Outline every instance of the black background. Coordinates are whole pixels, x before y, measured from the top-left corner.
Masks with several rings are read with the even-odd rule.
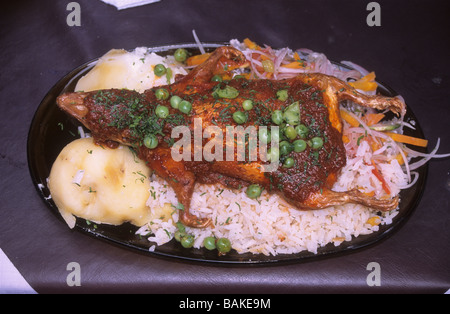
[[[369,27],[366,22],[368,1],[300,0],[296,1],[236,0],[229,1],[197,0],[163,0],[157,3],[121,11],[98,0],[78,0],[81,7],[81,27],[69,27],[66,22],[68,1],[42,0],[38,1],[12,1],[2,5],[0,16],[0,90],[1,96],[0,151],[0,246],[33,288],[40,293],[122,292],[157,293],[337,293],[422,292],[442,293],[450,289],[450,207],[450,159],[430,161],[426,187],[421,202],[408,222],[391,237],[369,248],[349,254],[312,262],[260,267],[226,267],[159,258],[127,250],[70,230],[53,215],[41,200],[32,183],[27,165],[26,144],[29,127],[35,111],[48,90],[63,76],[77,66],[102,55],[112,48],[132,49],[138,47],[193,42],[192,29],[205,42],[227,41],[233,38],[241,40],[248,37],[260,44],[266,44],[276,47],[306,48],[325,53],[332,61],[350,60],[376,72],[378,78],[400,93],[416,115],[432,148],[441,139],[441,154],[450,152],[449,120],[450,110],[450,64],[449,60],[450,6],[449,1],[377,1],[381,7],[381,26]],[[67,266],[72,261],[81,265],[81,287],[70,287],[66,284]],[[372,261],[381,265],[381,287],[370,287],[366,284],[367,266]]]

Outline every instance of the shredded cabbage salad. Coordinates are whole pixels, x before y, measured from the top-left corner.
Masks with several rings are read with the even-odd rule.
[[[450,157],[450,154],[437,154],[440,143],[440,138],[430,153],[422,153],[417,147],[425,148],[429,145],[427,140],[404,135],[404,127],[414,129],[415,121],[405,121],[405,117],[394,118],[385,112],[380,112],[374,109],[363,107],[349,101],[345,101],[340,104],[341,115],[343,122],[343,140],[347,153],[347,165],[343,168],[339,179],[333,189],[337,191],[343,191],[356,188],[369,195],[379,198],[389,198],[398,194],[400,190],[409,188],[417,182],[419,175],[415,170],[427,163],[430,159]],[[301,73],[310,73],[317,72],[336,77],[346,82],[360,92],[369,95],[376,95],[378,86],[375,74],[356,64],[349,61],[343,61],[339,64],[333,63],[322,53],[315,52],[305,48],[294,50],[287,48],[275,49],[267,45],[261,46],[247,38],[241,42],[236,39],[230,40],[230,45],[242,52],[250,63],[248,68],[235,70],[235,75],[243,75],[249,79],[271,79],[280,80],[294,77]],[[194,31],[193,33],[202,55],[192,56],[187,63],[191,68],[206,60],[209,55],[201,45],[200,41]],[[403,101],[402,96],[397,97]],[[358,174],[354,176],[356,169]],[[405,145],[416,147],[411,148]]]

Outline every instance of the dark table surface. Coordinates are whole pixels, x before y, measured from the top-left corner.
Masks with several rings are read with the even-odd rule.
[[[391,236],[372,246],[352,253],[314,261],[256,267],[240,266],[228,267],[162,258],[136,252],[98,240],[79,232],[69,230],[45,205],[32,183],[27,162],[26,144],[29,127],[34,114],[45,94],[60,78],[74,68],[105,53],[112,48],[130,49],[141,46],[153,46],[193,41],[192,30],[205,42],[250,38],[259,43],[276,47],[307,48],[324,53],[332,60],[350,60],[376,72],[377,77],[400,93],[416,115],[432,147],[441,139],[440,153],[450,153],[449,119],[450,113],[450,64],[449,59],[450,3],[446,1],[378,1],[381,8],[381,26],[369,27],[366,22],[368,1],[297,1],[235,0],[229,1],[165,0],[145,6],[120,11],[98,0],[77,0],[81,8],[81,27],[66,24],[68,0],[42,0],[38,1],[10,1],[2,6],[0,17],[1,68],[0,83],[1,100],[0,147],[0,247],[34,289],[40,293],[65,292],[216,293],[237,293],[368,292],[420,292],[443,293],[450,289],[450,163],[449,159],[430,161],[426,185],[420,203],[408,221]],[[69,262],[77,262],[81,267],[81,286],[69,287],[66,281]],[[380,264],[381,286],[369,287],[366,281],[369,272],[366,268],[371,261]]]

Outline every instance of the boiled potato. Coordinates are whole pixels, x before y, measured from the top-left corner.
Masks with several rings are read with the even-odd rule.
[[[128,221],[135,225],[140,226],[154,219],[161,219],[168,220],[173,212],[171,204],[149,208],[146,204],[150,194],[149,190],[150,186],[149,179],[150,171],[143,162],[138,160],[128,148],[121,146],[117,149],[102,148],[94,144],[91,138],[76,140],[65,147],[58,157],[52,167],[48,183],[52,198],[59,209],[63,217],[72,229],[75,224],[75,216],[99,223],[105,223],[115,225]],[[174,78],[178,74],[187,75],[186,71],[172,56],[162,57],[154,53],[149,52],[146,47],[139,47],[131,51],[120,49],[112,49],[100,58],[91,70],[76,83],[75,91],[90,91],[114,88],[135,90],[141,92],[153,87],[174,82]],[[161,63],[172,71],[170,76],[164,75],[159,77],[154,74],[154,66]]]
[[[150,169],[132,153],[128,147],[122,146],[116,149],[103,148],[95,144],[91,138],[82,138],[69,143],[61,152],[54,163],[49,176],[48,183],[52,198],[59,209],[63,217],[72,229],[75,224],[75,216],[94,222],[115,225],[119,225],[127,221],[137,226],[142,226],[150,220],[150,210],[146,203],[149,197],[149,177],[151,173]]]
[[[126,75],[128,71],[127,63],[125,59],[127,55],[127,51],[120,49],[112,49],[102,57],[98,61],[92,70],[86,75],[81,78],[78,82],[75,89],[77,91],[84,91],[86,92],[96,90],[112,88],[124,88],[126,84]]]
[[[149,53],[146,47],[139,47],[129,52],[122,49],[112,49],[100,58],[92,70],[91,70],[76,83],[75,91],[92,91],[102,89],[118,88],[120,89],[124,88],[137,91],[142,93],[147,89],[157,86],[173,83],[177,74],[187,75],[186,70],[176,62],[173,56],[162,57],[154,53]],[[167,68],[171,68],[171,76],[163,75],[159,77],[154,74],[154,67],[158,64],[162,64]]]

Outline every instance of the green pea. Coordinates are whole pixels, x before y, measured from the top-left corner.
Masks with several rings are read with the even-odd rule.
[[[170,98],[170,102],[171,106],[175,109],[178,109],[179,105],[182,100],[180,96],[175,95]]]
[[[157,137],[153,134],[149,134],[151,135],[147,135],[144,139],[144,144],[147,148],[152,149],[156,148],[158,145],[158,141]]]
[[[278,90],[276,94],[277,95],[277,99],[281,101],[284,101],[288,99],[288,90]]]
[[[219,75],[214,75],[211,79],[212,82],[222,82],[223,80],[221,76]]]
[[[292,140],[296,138],[297,137],[297,133],[295,129],[293,128],[295,127],[289,126],[288,125],[284,131],[285,136],[289,139]]]
[[[266,128],[263,128],[259,129],[259,139],[261,143],[266,144],[270,143],[271,139],[271,135],[270,131]]]
[[[155,64],[154,70],[154,74],[159,77],[163,76],[166,72],[167,69],[166,68],[163,64],[157,64],[156,66]]]
[[[295,126],[295,129],[297,133],[302,139],[306,138],[309,132],[309,130],[307,126],[303,124],[302,124]]]
[[[252,184],[247,187],[246,194],[250,199],[255,199],[259,197],[260,196],[262,192],[262,187],[257,184]]]
[[[307,145],[305,141],[303,140],[297,140],[293,142],[294,151],[297,152],[302,152],[306,149]]]
[[[273,123],[277,124],[275,125],[280,125],[283,121],[283,112],[280,110],[274,110],[271,117]]]
[[[281,141],[279,145],[280,154],[281,156],[285,156],[289,154],[293,151],[293,145],[287,141]]]
[[[219,252],[222,253],[228,253],[231,249],[231,243],[229,239],[225,238],[219,238],[217,241],[216,245]]]
[[[169,92],[164,88],[160,88],[155,91],[155,95],[158,100],[164,100],[168,99],[169,95]]]
[[[162,105],[158,105],[155,110],[155,114],[160,118],[165,119],[169,115],[169,111],[168,107]]]
[[[204,247],[209,250],[213,250],[216,249],[216,241],[215,237],[209,236],[211,237],[206,237],[203,242]]]
[[[182,113],[189,114],[191,112],[192,108],[192,104],[189,102],[185,100],[183,100],[179,103],[178,108]]]
[[[319,149],[323,147],[323,139],[320,137],[315,137],[311,139],[311,147],[314,149]]]
[[[195,238],[193,237],[195,236],[187,234],[181,238],[181,245],[185,248],[189,248],[193,247]]]
[[[237,111],[233,113],[233,120],[238,124],[242,124],[246,122],[247,121],[247,117],[246,114],[240,111]]]
[[[289,157],[287,158],[286,158],[283,164],[283,167],[286,168],[292,168],[294,166],[295,162],[293,158]]]
[[[243,100],[242,106],[244,110],[248,111],[252,109],[253,108],[253,104],[252,100],[248,99],[244,101]]]
[[[179,62],[183,62],[186,61],[187,57],[188,57],[188,53],[186,49],[180,48],[175,51],[174,56],[175,60]]]
[[[181,240],[186,234],[186,233],[180,230],[177,230],[174,234],[174,238],[175,238],[177,242],[181,242]]]

